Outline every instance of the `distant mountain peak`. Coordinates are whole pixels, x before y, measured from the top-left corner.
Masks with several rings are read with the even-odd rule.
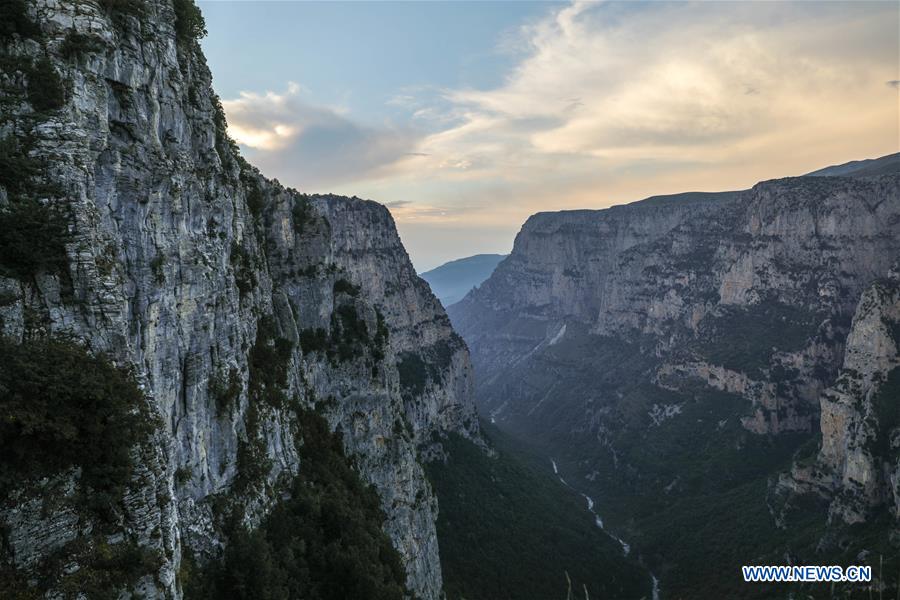
[[[855,177],[869,177],[896,173],[900,173],[900,152],[898,152],[877,158],[852,161],[837,165],[826,167],[806,174],[806,176],[825,177],[832,176]]]
[[[453,260],[431,270],[420,274],[421,278],[428,282],[433,292],[446,307],[462,299],[470,290],[479,285],[491,275],[496,267],[507,255],[498,254],[478,254],[472,256]]]

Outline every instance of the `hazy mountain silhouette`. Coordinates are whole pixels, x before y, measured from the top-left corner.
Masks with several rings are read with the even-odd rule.
[[[479,285],[491,275],[498,264],[504,259],[506,255],[492,254],[481,254],[454,260],[419,275],[430,284],[433,292],[446,307],[460,300],[473,288]]]

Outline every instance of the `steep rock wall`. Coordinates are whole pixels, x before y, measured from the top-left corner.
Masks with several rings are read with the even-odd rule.
[[[745,420],[749,429],[762,433],[809,429],[817,416],[817,396],[836,374],[843,354],[842,341],[861,293],[872,280],[885,274],[900,253],[900,238],[894,233],[900,221],[900,179],[895,174],[871,178],[796,178],[763,182],[746,192],[666,197],[600,211],[577,211],[534,215],[519,233],[512,254],[501,263],[491,278],[450,310],[455,325],[470,345],[480,377],[490,384],[504,369],[515,368],[546,347],[567,321],[571,332],[579,329],[642,344],[650,353],[664,357],[672,364],[692,364],[705,357],[697,348],[729,332],[728,321],[762,310],[776,334],[776,320],[797,321],[796,339],[755,349],[767,354],[756,374],[744,364],[735,370],[758,382],[754,390],[773,382],[773,372],[788,369],[791,382],[779,376],[781,396],[754,394],[748,397],[756,412]],[[495,410],[502,394],[488,388],[480,397],[488,409]],[[736,369],[717,356],[708,359],[715,367]]]
[[[849,524],[864,522],[876,508],[887,505],[895,518],[900,517],[900,435],[900,422],[897,417],[900,398],[900,275],[894,270],[890,277],[873,283],[864,293],[857,308],[847,340],[843,365],[837,381],[821,395],[821,444],[815,460],[795,463],[790,476],[781,478],[780,485],[794,492],[814,491],[829,499],[831,515]]]
[[[333,196],[308,197],[261,176],[240,157],[226,133],[224,118],[197,42],[180,31],[172,3],[166,0],[117,4],[39,0],[26,6],[39,32],[4,40],[4,99],[0,138],[28,141],[26,159],[42,166],[29,185],[50,189],[39,198],[66,214],[65,269],[0,278],[2,333],[17,340],[48,335],[67,335],[123,365],[132,365],[160,425],[139,451],[138,472],[122,502],[113,543],[130,542],[155,551],[159,564],[129,587],[150,597],[177,597],[181,590],[177,574],[185,546],[201,557],[215,555],[223,543],[217,506],[222,498],[241,505],[246,524],[256,524],[300,465],[294,443],[303,436],[288,406],[251,399],[252,388],[267,393],[252,351],[286,340],[285,375],[277,395],[298,406],[317,407],[340,432],[362,478],[376,487],[387,517],[384,527],[404,561],[410,592],[425,599],[441,596],[441,576],[434,522],[437,506],[416,455],[438,432],[477,435],[467,349],[453,333],[443,309],[413,270],[387,209],[372,202]],[[71,545],[93,529],[90,518],[64,506],[79,476],[74,472],[31,483],[12,493],[0,514],[6,529],[6,563],[35,578],[50,555],[71,566],[50,578],[52,590],[80,565]],[[44,58],[66,90],[62,105],[40,110],[31,98],[37,77],[18,66]],[[430,368],[426,382],[411,389],[401,381],[398,356],[420,356]],[[439,362],[428,346],[446,345]],[[0,204],[14,201],[11,190],[3,189]],[[247,466],[261,467],[259,477],[250,476]]]

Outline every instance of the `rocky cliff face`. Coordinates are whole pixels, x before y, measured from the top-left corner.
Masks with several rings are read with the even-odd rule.
[[[783,491],[815,491],[829,500],[832,521],[874,523],[880,506],[892,506],[897,477],[893,410],[898,404],[895,364],[893,284],[883,283],[900,254],[900,156],[878,160],[879,169],[845,172],[843,176],[800,177],[763,182],[743,192],[655,198],[607,210],[542,213],[530,218],[517,237],[512,253],[485,283],[449,310],[452,321],[471,349],[478,381],[476,403],[499,426],[555,459],[568,482],[580,481],[618,537],[630,540],[661,580],[664,597],[732,596],[749,593],[725,575],[751,557],[815,561],[836,556],[874,555],[873,543],[888,539],[884,530],[803,542],[796,531],[825,533],[818,509],[800,510],[797,498],[775,509]],[[723,538],[730,543],[718,560],[708,558]],[[776,481],[795,461],[800,467],[778,487]],[[759,597],[772,597],[773,590],[757,589]]]
[[[761,183],[747,192],[663,197],[601,211],[578,211],[535,215],[523,226],[511,254],[487,282],[450,310],[456,326],[469,343],[485,380],[491,383],[501,371],[521,364],[577,329],[640,344],[665,361],[653,379],[670,379],[673,375],[704,379],[709,386],[745,395],[755,410],[744,418],[745,427],[759,433],[809,429],[816,415],[813,408],[828,377],[814,377],[808,370],[813,365],[834,375],[841,362],[842,341],[861,292],[874,279],[885,274],[900,253],[900,241],[893,231],[900,219],[900,184],[896,175],[871,178],[798,178]],[[738,344],[754,355],[743,365],[728,360],[728,355],[707,356],[710,345],[740,319],[758,331],[742,331]],[[490,389],[480,397],[487,407],[496,411],[495,396]],[[750,339],[761,333],[793,339]]]
[[[139,448],[136,471],[117,509],[114,529],[101,540],[114,549],[129,544],[153,550],[155,563],[122,586],[150,597],[180,596],[179,566],[185,548],[200,556],[213,556],[227,541],[220,532],[222,502],[239,505],[246,524],[256,524],[301,465],[295,443],[304,436],[293,415],[293,407],[317,407],[340,433],[361,477],[376,487],[387,519],[383,526],[403,560],[411,593],[427,599],[441,596],[441,576],[434,522],[437,506],[416,454],[431,445],[433,433],[476,434],[468,354],[440,305],[413,270],[387,209],[373,202],[333,196],[307,196],[268,180],[243,161],[230,141],[207,67],[188,25],[168,0],[112,3],[40,0],[28,3],[18,32],[3,40],[1,135],[4,165],[21,165],[17,182],[4,175],[0,206],[12,215],[26,194],[37,210],[52,210],[63,221],[60,261],[28,270],[5,268],[0,283],[2,334],[19,341],[46,336],[67,336],[122,365],[131,366],[159,426]],[[24,483],[9,493],[0,515],[5,530],[3,563],[31,581],[48,576],[50,591],[63,589],[85,564],[78,548],[97,548],[95,523],[71,505],[79,479],[78,469]],[[47,558],[64,569],[48,572]]]
[[[796,462],[790,475],[780,481],[781,486],[795,493],[816,492],[829,500],[830,515],[849,524],[865,522],[879,507],[886,506],[895,519],[900,517],[900,462],[900,445],[898,413],[900,404],[900,276],[894,270],[888,278],[876,281],[862,295],[847,339],[844,359],[838,380],[821,395],[821,446],[815,459]]]

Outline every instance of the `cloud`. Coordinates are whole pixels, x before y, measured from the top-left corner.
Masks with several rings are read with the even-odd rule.
[[[410,205],[411,205],[411,201],[407,200],[400,200],[396,201],[392,201],[383,203],[387,208],[392,209],[401,209]]]
[[[884,87],[897,88],[897,5],[889,3],[580,3],[562,7],[499,41],[517,60],[500,85],[489,88],[407,89],[396,100],[426,134],[416,151],[423,155],[401,161],[391,178],[367,185],[365,193],[377,198],[416,198],[392,211],[412,255],[423,261],[478,252],[507,251],[514,235],[529,214],[542,210],[605,207],[660,193],[746,188],[760,180],[804,173],[823,166],[896,152],[898,120],[896,96]]]
[[[495,86],[442,88],[424,82],[398,89],[387,103],[392,113],[405,115],[405,125],[363,126],[348,114],[307,103],[296,85],[281,93],[246,94],[224,103],[233,135],[248,149],[248,158],[272,174],[305,189],[318,186],[388,202],[412,257],[424,263],[470,253],[507,251],[517,230],[529,215],[540,210],[605,207],[660,193],[743,188],[765,179],[805,173],[827,165],[897,152],[898,5],[884,2],[772,3],[703,2],[683,3],[591,2],[561,6],[497,40],[512,65]]]
[[[654,161],[660,164],[710,164],[751,159],[758,152],[778,152],[826,138],[840,142],[845,135],[870,136],[896,118],[896,104],[878,91],[885,73],[896,72],[896,17],[897,8],[886,5],[845,6],[714,3],[678,4],[576,3],[519,30],[522,59],[497,88],[444,90],[443,99],[460,122],[427,136],[420,150],[430,155],[429,168],[449,178],[491,176],[540,178],[564,168],[577,179],[578,172],[626,168],[634,161]],[[417,117],[434,111],[406,95],[404,103],[417,106]]]
[[[472,207],[459,205],[447,206],[434,206],[429,204],[407,200],[398,200],[383,203],[396,219],[409,222],[426,223],[454,221],[459,221],[473,211]]]
[[[287,183],[306,190],[367,178],[375,178],[386,172],[392,164],[414,152],[419,136],[412,129],[389,125],[372,127],[357,123],[337,109],[313,105],[303,100],[300,86],[291,82],[283,93],[269,92],[264,93],[242,92],[238,98],[223,101],[231,136],[244,147],[248,157],[265,171],[276,174]]]

